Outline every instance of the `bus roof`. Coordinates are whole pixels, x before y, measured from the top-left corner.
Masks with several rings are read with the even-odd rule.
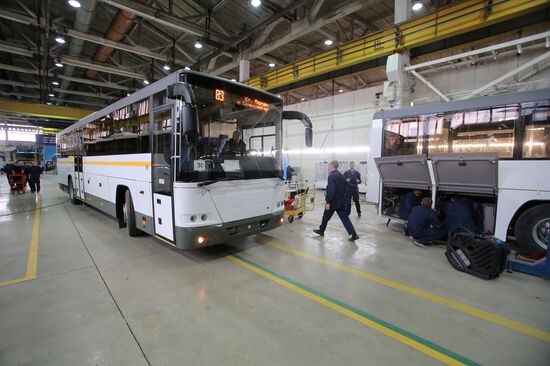
[[[250,90],[262,94],[271,99],[282,101],[280,97],[269,92],[223,78],[205,73],[190,70],[180,69],[163,78],[137,91],[126,97],[121,99],[116,102],[105,107],[98,111],[94,112],[75,123],[67,127],[57,134],[62,135],[87,124],[97,119],[105,116],[117,110],[164,90],[170,85],[180,81],[181,74],[190,74],[215,80],[235,86],[245,90]]]
[[[513,93],[487,96],[468,99],[437,103],[405,108],[384,110],[375,113],[372,119],[389,119],[409,117],[427,114],[475,109],[479,109],[484,107],[497,106],[527,102],[532,102],[540,100],[550,99],[550,89],[535,90]]]

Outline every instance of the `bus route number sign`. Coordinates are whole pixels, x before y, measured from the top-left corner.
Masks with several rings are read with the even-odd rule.
[[[215,100],[220,101],[225,101],[225,95],[224,91],[219,89],[215,89]]]

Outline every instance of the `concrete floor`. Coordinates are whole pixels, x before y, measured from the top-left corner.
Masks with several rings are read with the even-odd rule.
[[[384,226],[384,221],[375,216],[373,208],[365,206],[366,215],[359,219],[352,216],[361,239],[351,244],[336,216],[322,239],[311,232],[319,224],[321,205],[302,219],[270,232],[205,250],[180,252],[150,237],[131,238],[109,217],[87,206],[73,206],[57,187],[54,176],[48,175],[40,198],[37,278],[11,284],[5,282],[25,277],[36,202],[32,194],[11,196],[7,192],[5,176],[0,176],[0,283],[0,365],[375,365],[433,365],[442,363],[408,343],[407,339],[421,337],[474,362],[483,365],[550,365],[550,282],[519,273],[503,273],[498,280],[485,281],[457,272],[445,260],[443,247],[419,248],[401,235],[399,225]],[[384,334],[378,328],[343,313],[334,306],[320,303],[302,291],[290,289],[266,275],[266,269],[317,293],[324,294],[342,306],[355,309],[408,332],[404,341]],[[259,274],[226,253],[234,253],[264,271]],[[476,309],[489,312],[476,317]],[[429,292],[415,293],[410,287]],[[448,300],[462,303],[453,306]]]

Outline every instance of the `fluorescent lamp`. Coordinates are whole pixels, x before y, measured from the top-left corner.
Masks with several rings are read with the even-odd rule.
[[[418,11],[422,9],[423,7],[423,6],[422,2],[418,1],[416,2],[412,5],[412,10],[414,11]]]
[[[203,45],[200,40],[197,40],[194,45],[195,48],[200,49],[204,46]]]
[[[65,42],[66,42],[64,38],[60,36],[56,36],[55,41],[60,44],[65,44]]]
[[[75,8],[80,8],[81,6],[80,2],[76,0],[69,0],[68,3],[70,5]]]
[[[271,68],[275,67],[275,63],[270,63],[267,65]]]
[[[330,39],[326,39],[324,42],[325,45],[327,46],[331,46],[333,43],[334,42]]]
[[[261,0],[251,0],[250,3],[252,6],[257,8],[258,7],[261,5]]]
[[[170,65],[166,64],[163,66],[163,68],[164,70],[169,71],[170,69]]]

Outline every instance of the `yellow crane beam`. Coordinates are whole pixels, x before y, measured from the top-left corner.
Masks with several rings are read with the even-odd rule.
[[[50,106],[41,104],[9,101],[0,101],[0,112],[20,115],[22,116],[46,118],[68,120],[79,120],[95,111],[67,107],[55,106]]]
[[[337,70],[405,50],[417,47],[485,27],[543,9],[550,6],[550,0],[466,0],[440,9],[424,16],[404,22],[335,48],[325,52],[314,55],[246,80],[244,84],[263,89],[272,89],[325,73]]]

